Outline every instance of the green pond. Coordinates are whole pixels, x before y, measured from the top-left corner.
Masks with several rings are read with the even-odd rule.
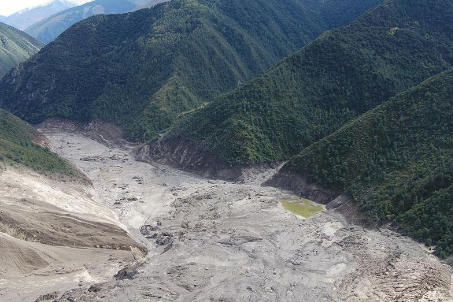
[[[316,204],[313,202],[309,200],[305,199],[301,199],[301,202],[281,201],[282,206],[287,210],[297,215],[307,218],[323,210],[324,210],[324,206]]]

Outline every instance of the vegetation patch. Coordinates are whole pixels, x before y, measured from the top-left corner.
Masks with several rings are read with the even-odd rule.
[[[50,117],[61,117],[84,122],[98,118],[121,126],[128,138],[145,142],[157,137],[159,133],[168,129],[178,117],[210,101],[215,97],[233,89],[268,69],[279,60],[310,42],[326,30],[344,24],[358,16],[362,12],[382,2],[382,0],[362,0],[359,5],[356,0],[331,0],[321,1],[287,0],[174,0],[151,8],[120,15],[99,15],[77,23],[62,34],[39,53],[13,73],[9,73],[0,84],[0,106],[33,124],[41,122]]]
[[[190,140],[231,165],[244,165],[285,160],[338,129],[352,119],[386,101],[390,98],[453,66],[453,2],[449,0],[438,0],[434,6],[431,0],[390,0],[366,13],[347,26],[328,32],[286,59],[263,75],[231,92],[216,99],[206,106],[181,120],[166,137],[170,141],[181,138]]]
[[[68,162],[49,150],[48,148],[40,145],[36,141],[45,139],[34,128],[6,111],[0,109],[0,171],[8,166],[27,167],[39,173],[51,176],[60,176],[65,178],[74,179],[85,180],[85,177]]]
[[[0,22],[0,79],[12,69],[12,68],[26,60],[37,53],[44,45],[28,35],[13,27]]]
[[[432,78],[359,117],[331,135],[310,146],[293,158],[283,167],[282,171],[297,173],[306,177],[312,182],[348,195],[361,204],[362,209],[370,219],[382,222],[395,222],[401,230],[430,246],[435,244],[437,256],[445,257],[453,253],[453,175],[453,69]]]
[[[309,200],[305,199],[301,199],[301,202],[282,201],[280,202],[285,209],[297,215],[302,217],[307,218],[319,212],[324,210],[324,206],[320,205],[317,204]]]

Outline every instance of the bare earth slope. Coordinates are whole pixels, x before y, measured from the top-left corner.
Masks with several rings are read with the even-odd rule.
[[[135,247],[140,247],[128,234],[123,226],[119,224],[116,215],[101,204],[93,188],[84,184],[60,182],[26,170],[8,168],[0,173],[0,301],[33,301],[41,295],[57,290],[68,289],[80,286],[88,288],[92,283],[105,281],[125,266],[135,262],[134,256],[139,259],[141,254]],[[131,249],[139,252],[135,256]]]
[[[320,212],[307,219],[302,219],[287,211],[279,203],[283,200],[297,201],[297,197],[278,189],[260,186],[275,171],[269,170],[251,170],[242,184],[204,179],[163,166],[136,162],[127,149],[108,148],[87,137],[61,132],[47,133],[57,152],[84,170],[107,205],[119,213],[121,222],[128,227],[137,240],[144,242],[150,251],[144,264],[136,270],[125,271],[121,278],[98,285],[95,290],[80,289],[69,291],[59,290],[57,301],[283,301],[345,301],[349,302],[368,301],[421,301],[453,301],[449,292],[451,287],[451,270],[414,241],[386,229],[370,230],[348,224],[344,217],[332,210]]]

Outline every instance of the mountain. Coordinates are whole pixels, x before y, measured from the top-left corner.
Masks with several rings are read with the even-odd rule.
[[[202,158],[212,158],[229,166],[282,161],[296,154],[313,143],[331,133],[353,118],[371,109],[399,93],[453,66],[453,13],[453,0],[429,0],[392,0],[367,12],[354,22],[344,27],[325,33],[316,40],[282,61],[268,72],[234,91],[218,98],[203,108],[181,119],[168,135],[151,145],[150,156],[156,158],[164,157],[167,162],[179,163],[188,160],[185,164],[188,168],[203,168]]]
[[[165,2],[171,0],[134,0],[136,7],[133,11],[146,8],[150,8],[155,5],[159,3]]]
[[[37,53],[43,46],[42,43],[22,32],[14,28],[3,23],[0,23],[0,78],[4,76],[8,72],[16,65],[26,60]]]
[[[76,24],[47,46],[36,56],[12,72],[0,82],[0,106],[6,108],[29,122],[38,123],[50,117],[62,117],[80,121],[89,121],[96,118],[115,123],[124,129],[128,138],[146,140],[157,135],[158,131],[168,128],[177,116],[200,106],[217,95],[231,89],[264,71],[281,58],[309,42],[331,25],[337,23],[337,15],[355,18],[358,11],[350,8],[357,6],[357,0],[341,1],[343,5],[331,5],[331,1],[273,0],[230,1],[222,0],[175,0],[152,8],[121,15],[104,15],[94,17]],[[360,1],[363,11],[381,1]]]
[[[128,12],[140,7],[145,7],[164,1],[162,0],[97,0],[62,11],[38,22],[26,28],[25,32],[46,44],[51,42],[63,32],[76,23],[92,16],[103,14],[116,14]]]
[[[7,24],[15,27],[21,30],[24,30],[30,26],[36,23],[57,13],[77,5],[75,2],[66,0],[54,0],[46,4],[26,9],[13,14],[0,20],[1,21]]]
[[[4,170],[6,166],[16,166],[28,168],[43,174],[57,174],[63,176],[68,176],[74,178],[83,178],[80,172],[76,170],[67,162],[50,151],[45,145],[47,139],[32,127],[18,118],[9,113],[0,109],[0,173]]]
[[[345,193],[361,204],[362,209],[372,219],[385,222],[394,220],[400,228],[416,238],[430,245],[437,245],[437,254],[443,256],[453,253],[453,224],[451,220],[453,203],[453,69],[432,78],[398,95],[387,102],[352,121],[331,135],[305,149],[282,168],[277,178],[289,173],[305,177],[309,183],[314,183],[333,190],[337,193]]]
[[[111,278],[114,270],[123,265],[132,265],[135,261],[134,257],[146,254],[146,248],[134,241],[112,211],[102,205],[97,193],[86,176],[68,162],[49,150],[46,146],[50,141],[29,125],[16,117],[0,109],[0,236],[1,264],[0,277],[5,281],[4,285],[13,289],[8,291],[1,290],[1,301],[30,301],[41,300],[40,296],[49,293],[49,285],[43,287],[39,275],[52,276],[50,280],[54,280],[57,275],[59,284],[71,284],[75,274],[88,274],[97,278]],[[19,288],[28,290],[17,290],[15,285],[20,283]]]

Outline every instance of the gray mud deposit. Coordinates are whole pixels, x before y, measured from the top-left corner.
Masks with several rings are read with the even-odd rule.
[[[413,241],[386,229],[368,230],[358,226],[348,225],[340,214],[330,211],[323,211],[307,219],[302,219],[286,211],[280,204],[280,200],[297,200],[296,196],[275,188],[261,186],[275,171],[250,171],[244,183],[236,183],[208,180],[161,165],[152,165],[135,161],[127,149],[109,148],[83,136],[59,132],[45,133],[59,154],[68,159],[86,172],[107,206],[117,212],[122,223],[127,226],[137,241],[144,243],[150,251],[143,265],[122,271],[109,281],[88,289],[78,289],[59,293],[57,301],[216,301],[230,302],[257,301],[349,301],[450,301],[451,270]]]
[[[100,203],[93,188],[83,184],[55,181],[27,170],[19,170],[9,167],[0,174],[0,302],[17,301],[33,301],[41,295],[58,290],[59,291],[76,287],[89,288],[93,282],[104,282],[110,279],[112,275],[124,266],[136,262],[131,247],[137,244],[119,223],[115,214]]]

